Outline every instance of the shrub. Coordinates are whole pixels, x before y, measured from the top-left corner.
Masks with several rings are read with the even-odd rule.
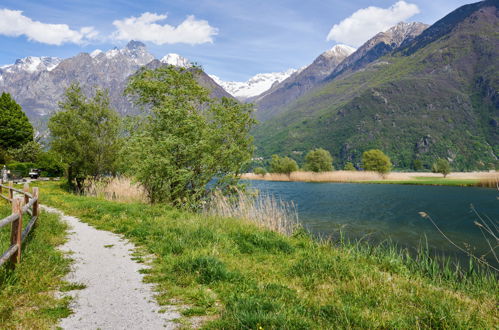
[[[306,156],[305,170],[309,171],[318,172],[325,172],[334,170],[332,163],[333,163],[333,158],[330,153],[326,150],[321,148],[317,148],[309,152]]]
[[[351,162],[347,162],[344,167],[344,170],[347,171],[355,171],[357,170]]]
[[[262,167],[256,167],[253,171],[254,174],[261,175],[263,176],[264,175],[267,173],[266,169]]]
[[[379,149],[372,149],[363,153],[362,158],[362,164],[364,169],[370,171],[374,171],[379,173],[383,176],[391,171],[392,165],[390,158],[386,155]]]
[[[295,160],[292,159],[288,157],[281,157],[277,155],[272,155],[272,159],[270,163],[271,172],[273,173],[277,173],[290,174],[290,173],[298,170],[298,166]]]

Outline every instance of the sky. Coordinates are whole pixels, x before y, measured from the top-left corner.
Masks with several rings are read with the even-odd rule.
[[[460,6],[474,1],[452,0],[249,0],[88,0],[0,0],[0,65],[12,64],[18,58],[29,56],[52,56],[67,58],[82,52],[91,52],[96,49],[107,50],[125,45],[132,39],[144,42],[150,52],[158,58],[170,53],[177,53],[202,66],[207,73],[216,75],[225,81],[244,81],[258,73],[283,71],[308,65],[320,54],[339,43],[357,47],[374,35],[401,21],[410,22],[416,21],[431,24]]]

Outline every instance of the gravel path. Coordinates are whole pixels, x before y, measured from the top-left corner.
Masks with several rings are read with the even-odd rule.
[[[164,313],[158,313],[161,307],[154,301],[152,285],[143,282],[139,270],[147,266],[133,261],[131,254],[135,246],[118,235],[109,232],[96,229],[74,217],[64,215],[61,211],[45,206],[41,206],[45,211],[59,214],[62,220],[67,222],[71,228],[68,242],[61,247],[63,251],[73,252],[71,256],[75,260],[72,266],[72,270],[66,278],[67,281],[85,284],[87,288],[69,292],[73,299],[70,307],[74,313],[62,320],[59,326],[66,329],[173,329],[179,326],[171,320],[181,317],[179,313],[172,308]]]

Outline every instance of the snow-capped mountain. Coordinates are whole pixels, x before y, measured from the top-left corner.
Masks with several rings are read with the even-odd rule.
[[[263,73],[255,75],[245,82],[231,81],[224,81],[214,75],[209,75],[215,82],[221,86],[230,94],[239,99],[245,99],[259,95],[268,90],[276,83],[279,83],[299,70],[294,69],[290,69],[283,72]]]
[[[61,58],[53,57],[38,57],[30,56],[25,58],[17,59],[15,63],[10,65],[7,65],[0,67],[0,74],[5,73],[26,72],[31,73],[43,71],[50,71],[54,69],[62,60]]]
[[[170,53],[166,55],[160,60],[160,61],[165,64],[173,65],[175,66],[187,68],[192,66],[192,63],[187,59],[175,53]]]
[[[124,48],[115,48],[107,51],[97,50],[90,53],[81,53],[73,57],[65,59],[46,57],[29,57],[17,60],[15,64],[0,67],[0,92],[9,92],[31,119],[46,115],[56,110],[67,87],[74,82],[78,82],[84,91],[89,94],[94,87],[108,90],[112,107],[122,114],[135,113],[140,110],[135,108],[130,99],[123,95],[123,91],[127,84],[128,78],[140,68],[144,66],[152,68],[160,66],[166,63],[186,67],[190,66],[190,61],[175,54],[168,54],[160,61],[150,54],[143,43],[131,40]],[[199,72],[195,75],[199,83],[211,91],[213,97],[225,96],[230,97],[225,91],[203,72]]]

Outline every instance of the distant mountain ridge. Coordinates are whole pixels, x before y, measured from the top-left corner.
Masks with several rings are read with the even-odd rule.
[[[395,48],[356,69],[353,53],[341,66],[339,75],[329,77],[325,82],[279,110],[277,114],[259,126],[254,132],[258,156],[268,157],[275,153],[296,157],[311,149],[321,147],[330,151],[335,158],[335,163],[341,168],[348,160],[359,165],[362,152],[372,148],[382,149],[391,157],[396,167],[409,169],[417,159],[428,169],[437,158],[447,158],[454,170],[490,169],[499,166],[499,35],[499,1],[488,0],[461,7],[422,31],[419,35],[403,41]],[[365,55],[374,48],[365,47]]]
[[[29,57],[17,60],[14,64],[0,67],[0,92],[9,92],[23,108],[29,118],[34,120],[46,116],[57,109],[66,88],[73,82],[79,82],[85,92],[89,92],[92,88],[97,87],[108,90],[112,107],[122,114],[133,114],[139,111],[128,98],[123,95],[123,91],[126,86],[128,78],[140,68],[155,61],[155,67],[168,64],[184,67],[192,66],[190,61],[177,54],[167,54],[160,61],[149,53],[143,43],[136,41],[131,41],[122,49],[115,48],[107,51],[96,50],[91,53],[81,53],[73,57],[65,59],[50,57]],[[214,96],[232,97],[227,93],[202,71],[197,76],[198,81],[210,90]]]

